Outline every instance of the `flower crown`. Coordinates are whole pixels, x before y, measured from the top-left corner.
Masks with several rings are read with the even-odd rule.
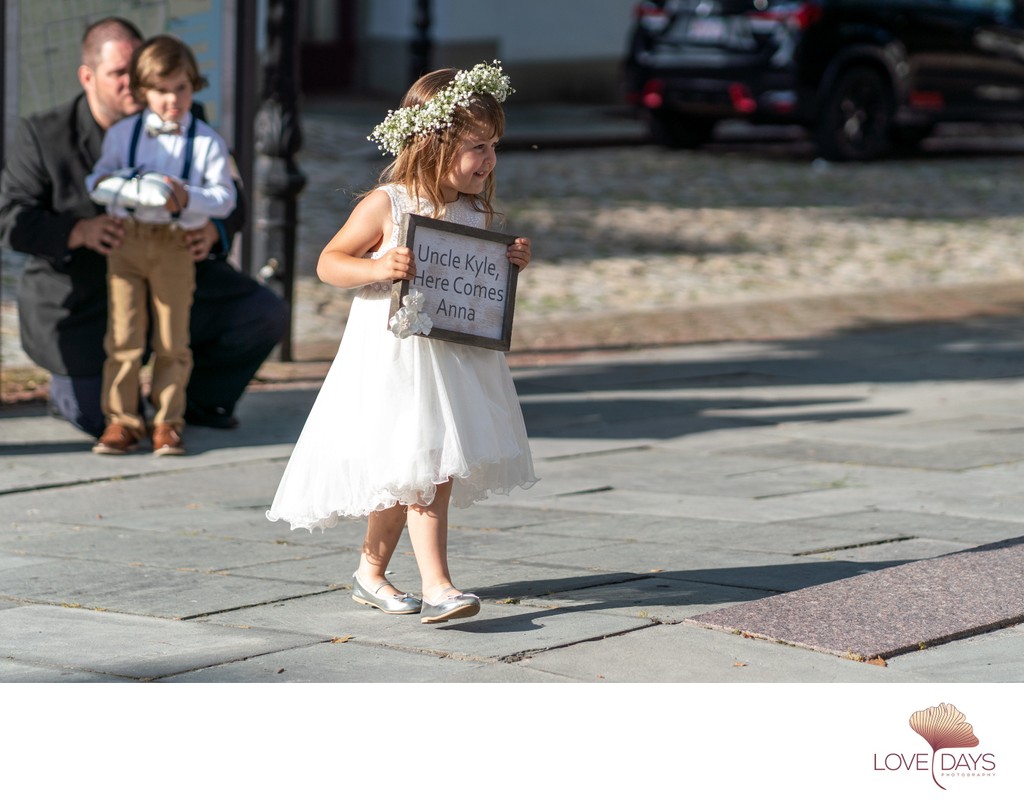
[[[502,72],[501,63],[495,59],[491,64],[479,63],[470,70],[459,71],[451,82],[423,104],[390,111],[383,122],[375,127],[368,140],[378,143],[379,149],[397,156],[409,138],[416,137],[449,128],[453,122],[457,107],[467,107],[474,94],[490,94],[502,103],[513,91],[509,78]]]

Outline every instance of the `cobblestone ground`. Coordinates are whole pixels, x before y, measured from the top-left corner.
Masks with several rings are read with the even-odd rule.
[[[548,320],[570,321],[575,316],[682,310],[690,307],[864,291],[921,289],[1024,278],[1020,256],[1024,238],[1024,150],[995,142],[992,151],[979,144],[958,152],[864,165],[827,164],[798,148],[758,146],[697,152],[669,152],[653,146],[567,150],[508,151],[500,156],[498,171],[500,206],[508,216],[510,230],[533,237],[535,260],[520,282],[516,314],[517,334]],[[294,339],[297,356],[329,357],[342,333],[352,293],[325,286],[314,277],[318,252],[344,221],[358,194],[372,186],[384,163],[361,130],[322,113],[304,119],[305,144],[297,162],[309,181],[300,199]],[[6,370],[25,361],[17,345],[11,272],[4,270],[3,364]]]
[[[982,145],[958,156],[933,156],[865,165],[839,165],[814,160],[804,151],[748,148],[707,152],[669,152],[653,146],[507,152],[499,157],[498,186],[501,205],[513,231],[533,237],[535,260],[520,282],[516,308],[517,331],[544,319],[653,310],[886,289],[925,288],[1024,278],[1021,255],[1024,220],[1024,156],[1011,150],[995,156]],[[340,335],[350,293],[326,288],[314,278],[318,251],[345,219],[355,193],[371,186],[383,163],[364,144],[362,132],[341,132],[322,119],[310,122],[300,168],[311,178],[301,200],[302,225],[297,302],[297,334]]]

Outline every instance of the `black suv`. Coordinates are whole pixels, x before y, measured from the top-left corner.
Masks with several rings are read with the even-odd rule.
[[[868,160],[880,157],[896,147],[916,146],[940,122],[1024,122],[1024,0],[653,0],[637,4],[625,65],[630,101],[646,113],[654,139],[671,147],[693,147],[708,139],[717,121],[731,119],[802,125],[812,133],[821,155],[829,160]]]

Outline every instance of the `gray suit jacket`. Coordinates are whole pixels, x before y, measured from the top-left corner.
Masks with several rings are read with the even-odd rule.
[[[77,220],[102,214],[103,209],[88,198],[85,182],[101,152],[103,131],[92,115],[83,93],[70,102],[18,121],[0,181],[0,239],[6,247],[29,255],[19,286],[18,297],[22,347],[37,365],[54,373],[72,376],[100,376],[104,360],[103,340],[107,324],[106,259],[88,248],[66,251],[70,231]],[[242,224],[244,213],[241,204],[227,222],[227,235],[232,236]],[[227,283],[234,285],[253,281],[237,273],[227,273]],[[197,264],[197,297],[204,282],[203,266],[207,262]]]

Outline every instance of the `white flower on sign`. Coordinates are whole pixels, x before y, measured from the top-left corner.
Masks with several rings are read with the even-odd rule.
[[[427,314],[421,312],[424,300],[424,296],[421,292],[413,291],[402,298],[403,305],[389,321],[389,327],[396,337],[403,339],[415,334],[429,335],[434,323]]]

